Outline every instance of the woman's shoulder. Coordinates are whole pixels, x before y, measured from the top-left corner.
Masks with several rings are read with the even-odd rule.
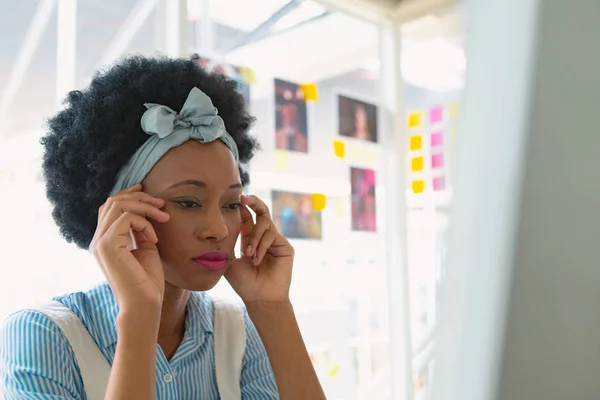
[[[56,319],[60,317],[56,313],[56,306],[59,305],[61,313],[70,312],[81,318],[85,313],[81,300],[85,294],[81,292],[62,295],[43,303],[34,304],[12,313],[5,320],[0,323],[0,347],[3,356],[8,346],[14,355],[21,351],[25,353],[41,350],[46,347],[55,349],[59,351],[63,349],[69,354],[70,346]]]
[[[53,394],[70,395],[78,393],[82,384],[80,380],[77,364],[73,353],[68,341],[56,323],[44,313],[36,309],[23,309],[12,314],[3,322],[0,328],[0,370],[4,376],[0,380],[0,392],[10,393],[16,396],[26,396],[37,387],[47,387]]]
[[[59,350],[63,349],[68,355],[72,355],[71,348],[56,319],[62,317],[56,314],[56,305],[59,305],[59,313],[70,312],[79,318],[83,324],[90,332],[94,330],[94,321],[99,319],[97,310],[101,310],[101,314],[107,314],[110,310],[111,301],[107,299],[107,294],[104,285],[99,285],[85,292],[75,292],[58,296],[47,302],[22,309],[9,315],[4,322],[0,324],[0,335],[3,339],[0,345],[10,342],[12,348],[24,346],[23,351],[28,351],[27,346],[31,345],[31,352],[35,346],[28,342],[35,340],[35,345],[55,347]]]
[[[39,304],[13,313],[0,324],[0,370],[3,375],[0,379],[0,392],[12,393],[15,398],[25,398],[39,387],[47,388],[44,394],[58,395],[62,398],[78,398],[83,389],[82,382],[75,356],[70,343],[60,326],[56,321],[67,313],[72,313],[80,320],[95,340],[112,341],[111,330],[105,328],[112,317],[114,299],[108,285],[100,284],[87,291],[75,292],[59,296],[44,304]],[[104,335],[98,333],[103,331]]]
[[[65,355],[65,361],[75,356],[71,352],[67,340],[56,323],[44,313],[35,309],[23,309],[12,314],[0,325],[0,366],[16,368],[28,368],[35,367],[30,364],[45,364],[47,360],[43,359],[58,354]]]

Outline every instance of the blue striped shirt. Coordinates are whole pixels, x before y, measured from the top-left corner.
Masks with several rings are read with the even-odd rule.
[[[24,310],[12,315],[6,320],[0,333],[0,397],[7,400],[18,399],[86,399],[83,384],[72,349],[58,326],[46,316],[36,311]],[[187,306],[184,338],[170,362],[157,345],[156,399],[219,399],[214,362],[213,313],[212,301],[207,294],[193,292]],[[71,309],[80,319],[98,345],[100,350],[111,366],[115,355],[117,336],[115,324],[118,308],[110,287],[104,283],[87,292],[79,292],[59,297],[55,299]],[[274,376],[262,342],[253,324],[245,312],[245,323],[247,335],[247,346],[243,361],[240,385],[243,399],[279,399]]]

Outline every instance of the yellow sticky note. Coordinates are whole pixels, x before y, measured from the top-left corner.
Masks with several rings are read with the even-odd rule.
[[[246,67],[240,67],[240,75],[243,82],[249,84],[253,84],[256,82],[256,78],[254,70],[250,68]]]
[[[304,83],[306,84],[301,84],[299,85],[302,90],[304,95],[304,99],[308,101],[317,101],[319,100],[318,89],[316,84],[308,83]]]
[[[330,371],[329,373],[329,377],[331,378],[335,377],[340,370],[341,367],[339,365],[335,365]]]
[[[334,214],[337,219],[339,219],[343,218],[344,213],[344,209],[342,201],[339,198],[334,200],[333,202],[334,210]]]
[[[448,113],[450,121],[451,120],[455,119],[457,114],[457,110],[458,106],[457,103],[451,103],[448,108]]]
[[[423,161],[423,157],[413,157],[411,161],[411,170],[414,172],[421,171],[423,168],[424,163]]]
[[[409,128],[415,128],[421,125],[422,121],[422,112],[418,111],[414,112],[411,112],[408,116],[407,124]]]
[[[368,163],[373,164],[378,164],[379,160],[379,154],[378,149],[372,148],[367,148],[366,155],[366,159]]]
[[[333,143],[334,150],[334,154],[338,157],[340,158],[344,158],[345,156],[345,144],[343,141],[335,140]]]
[[[456,137],[456,127],[452,127],[451,129],[450,127],[450,139],[452,142],[455,141]]]
[[[410,138],[409,145],[410,150],[413,151],[418,150],[422,148],[422,136],[420,135],[415,135]]]
[[[354,143],[349,146],[349,158],[350,162],[362,162],[363,158],[363,153],[361,145],[357,144],[358,143]]]
[[[287,151],[280,150],[276,150],[274,151],[275,163],[276,169],[281,171],[284,170],[288,170],[289,168],[289,156]]]
[[[412,184],[412,189],[414,193],[421,193],[424,191],[425,183],[423,180],[419,180],[417,181],[413,181]]]
[[[326,206],[326,197],[324,194],[314,193],[315,194],[311,194],[313,209],[316,211],[322,211]]]

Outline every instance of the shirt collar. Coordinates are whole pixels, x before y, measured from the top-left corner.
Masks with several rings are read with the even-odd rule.
[[[186,336],[191,336],[199,340],[206,333],[212,334],[214,329],[213,322],[213,308],[211,299],[205,292],[191,292],[187,307],[186,322]]]

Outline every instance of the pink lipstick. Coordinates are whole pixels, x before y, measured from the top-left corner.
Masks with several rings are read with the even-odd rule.
[[[220,271],[224,270],[227,266],[228,258],[228,253],[219,251],[215,251],[213,252],[209,252],[202,255],[193,259],[195,262],[210,271]]]

